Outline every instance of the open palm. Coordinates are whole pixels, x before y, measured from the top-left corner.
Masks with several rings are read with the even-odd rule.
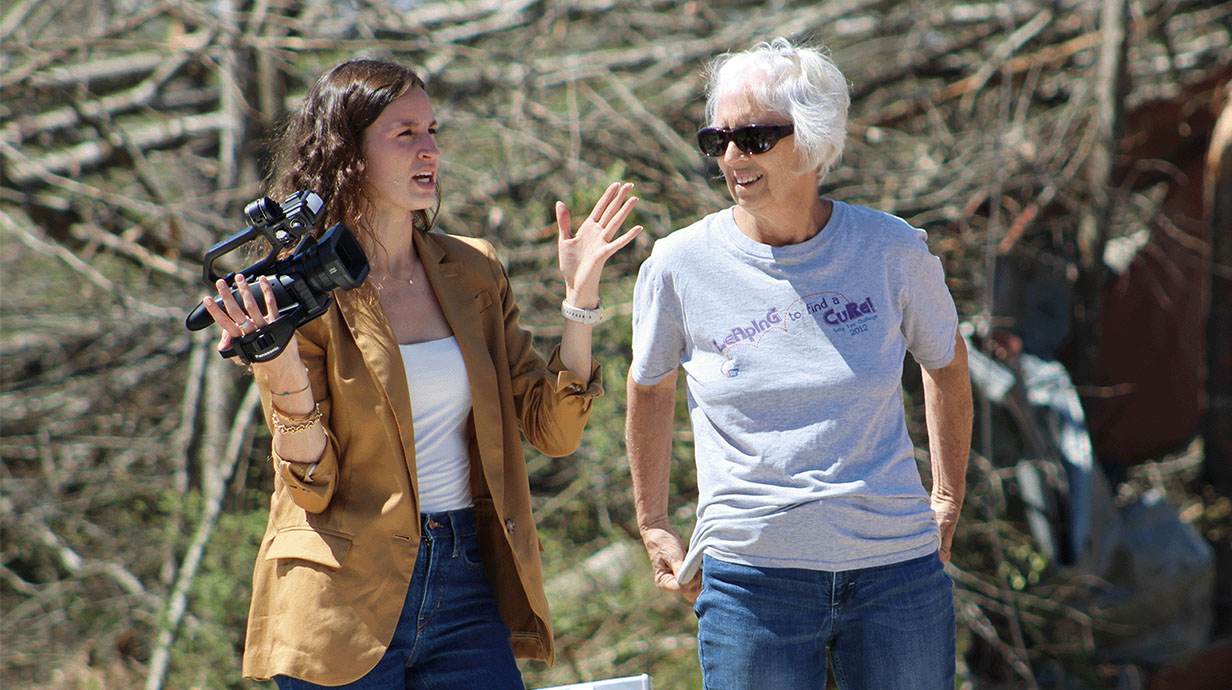
[[[602,270],[609,258],[626,245],[644,229],[640,224],[617,236],[624,222],[638,201],[638,197],[630,197],[631,183],[611,183],[592,210],[575,232],[572,228],[571,215],[566,205],[558,200],[555,207],[559,232],[558,245],[559,264],[566,284],[567,295],[578,302],[588,302],[577,306],[589,307],[598,300],[598,290]]]

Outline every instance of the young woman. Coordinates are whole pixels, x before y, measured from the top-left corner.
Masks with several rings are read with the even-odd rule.
[[[545,362],[532,347],[501,263],[487,241],[430,232],[440,197],[436,116],[422,80],[407,67],[379,60],[351,60],[333,68],[316,82],[285,138],[275,195],[310,189],[326,199],[318,228],[345,221],[369,254],[371,273],[364,286],[339,293],[327,314],[301,327],[288,348],[273,361],[253,366],[271,428],[275,483],[268,525],[257,559],[243,666],[245,677],[274,678],[280,688],[523,688],[514,655],[552,661],[554,650],[520,433],[545,454],[564,455],[576,449],[594,397],[601,393],[598,367],[591,359],[591,331],[600,314],[599,278],[606,260],[640,233],[640,226],[618,234],[635,203],[628,184],[612,184],[575,233],[565,204],[556,203],[565,323],[561,344]],[[220,347],[266,323],[278,309],[265,277],[258,279],[265,304],[259,305],[245,288],[238,303],[220,280],[221,309],[208,297],[203,301],[222,332]]]

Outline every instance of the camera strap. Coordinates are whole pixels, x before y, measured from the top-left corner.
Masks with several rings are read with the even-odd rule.
[[[231,346],[219,352],[223,358],[238,357],[244,363],[259,363],[274,359],[284,350],[293,336],[305,310],[302,305],[296,304],[279,312],[278,318],[253,332],[231,341]]]

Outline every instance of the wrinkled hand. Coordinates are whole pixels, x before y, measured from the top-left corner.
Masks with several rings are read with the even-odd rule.
[[[961,505],[951,497],[934,495],[930,498],[930,503],[935,515],[935,519],[939,528],[941,540],[940,549],[940,559],[942,563],[950,562],[952,540],[960,517]]]
[[[630,183],[611,183],[576,232],[572,230],[571,215],[566,205],[558,200],[555,209],[559,233],[558,244],[559,263],[566,285],[566,298],[574,305],[585,308],[593,307],[598,301],[601,272],[607,260],[636,237],[644,229],[639,224],[617,237],[617,233],[639,199],[628,195],[634,186]]]
[[[701,576],[696,576],[687,583],[680,583],[677,577],[682,568],[685,551],[682,540],[675,532],[667,528],[653,527],[641,528],[642,538],[651,563],[656,587],[661,590],[679,594],[691,603],[695,602],[701,590]]]
[[[215,286],[223,305],[221,309],[209,295],[202,299],[207,311],[222,331],[217,350],[225,350],[237,339],[267,325],[278,317],[278,307],[272,287],[267,277],[259,276],[258,285],[265,304],[265,312],[261,310],[252,294],[246,278],[240,274],[235,276],[235,285],[241,297],[242,305],[236,301],[230,288],[223,279],[217,280]],[[268,365],[278,370],[299,361],[297,342],[293,337],[284,351],[272,361],[261,364],[254,364],[254,367]],[[231,360],[235,363],[244,366],[237,356]]]

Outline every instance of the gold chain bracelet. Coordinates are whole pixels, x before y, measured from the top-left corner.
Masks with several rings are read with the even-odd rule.
[[[309,429],[318,423],[322,416],[318,402],[311,413],[304,417],[292,417],[279,410],[276,406],[271,406],[273,414],[271,420],[273,428],[282,434],[293,434]]]

